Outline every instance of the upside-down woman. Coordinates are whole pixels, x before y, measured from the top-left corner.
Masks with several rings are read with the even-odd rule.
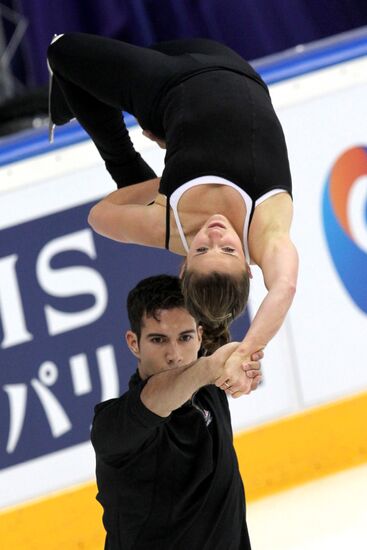
[[[187,308],[217,340],[227,341],[227,327],[245,308],[249,293],[250,265],[255,264],[261,268],[268,292],[242,342],[227,362],[225,373],[216,383],[235,398],[247,392],[251,383],[243,373],[252,353],[264,348],[281,326],[294,296],[298,266],[297,253],[289,235],[293,211],[291,178],[284,135],[272,105],[267,87],[261,78],[247,62],[226,46],[209,40],[195,39],[167,42],[144,48],[97,36],[74,33],[57,36],[49,48],[48,63],[52,75],[50,93],[50,119],[52,124],[61,125],[76,117],[92,138],[118,188],[93,207],[88,220],[95,231],[117,241],[167,249],[185,257],[181,277]],[[145,135],[166,149],[163,174],[159,178],[134,149],[123,119],[122,110],[128,111],[136,117]]]

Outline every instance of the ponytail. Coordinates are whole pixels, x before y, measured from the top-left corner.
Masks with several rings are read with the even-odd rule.
[[[203,352],[205,356],[213,354],[218,348],[228,343],[231,339],[229,329],[229,324],[225,322],[217,326],[206,325],[205,323],[201,322],[200,323],[203,328],[202,343]]]

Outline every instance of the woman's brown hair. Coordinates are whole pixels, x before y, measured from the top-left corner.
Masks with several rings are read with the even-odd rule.
[[[204,274],[184,269],[181,281],[186,308],[189,312],[203,327],[203,347],[209,355],[221,346],[230,341],[229,326],[244,310],[248,301],[249,287],[249,276],[245,269],[239,276],[218,272],[213,272],[209,274]]]

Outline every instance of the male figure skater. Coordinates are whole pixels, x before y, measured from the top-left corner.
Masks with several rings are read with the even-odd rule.
[[[126,334],[127,345],[138,361],[138,371],[131,377],[128,391],[118,398],[107,401],[96,406],[91,437],[97,460],[96,473],[99,492],[97,498],[104,508],[103,522],[107,532],[105,550],[250,550],[250,544],[246,523],[245,497],[233,443],[229,408],[226,393],[213,384],[220,375],[226,360],[236,347],[237,343],[226,344],[208,357],[204,356],[197,359],[202,343],[202,330],[185,308],[178,278],[166,275],[143,279],[129,294],[127,304],[131,328]],[[261,377],[259,360],[262,353],[253,356],[245,372],[252,380],[252,389],[256,389]]]

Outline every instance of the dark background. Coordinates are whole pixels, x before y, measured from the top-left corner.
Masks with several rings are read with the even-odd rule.
[[[20,81],[28,86],[43,85],[47,80],[45,57],[47,47],[53,34],[74,31],[80,31],[99,34],[125,40],[138,45],[148,45],[156,41],[185,37],[206,37],[222,41],[247,58],[251,60],[329,36],[367,25],[367,0],[3,0],[0,4],[24,15],[28,23],[27,30],[12,63],[12,69]],[[8,39],[15,26],[8,22],[5,26]]]

